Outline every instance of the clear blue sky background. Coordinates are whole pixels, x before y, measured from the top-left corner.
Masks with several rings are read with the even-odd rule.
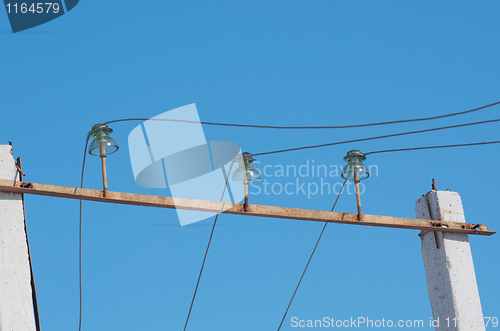
[[[156,1],[138,2],[82,0],[71,12],[53,21],[22,33],[12,34],[6,13],[0,13],[0,56],[1,144],[13,141],[15,157],[21,156],[28,181],[78,187],[85,139],[93,124],[118,118],[149,117],[194,102],[203,121],[284,125],[338,125],[432,116],[466,110],[499,101],[500,9],[499,1],[215,1]],[[206,220],[192,226],[180,227],[174,210],[84,202],[83,247],[83,277],[84,303],[83,330],[179,330],[183,328],[213,219]],[[426,331],[431,314],[418,231],[329,224],[282,329],[291,331],[290,319],[357,318],[404,320],[424,319]],[[321,223],[222,215],[219,219],[188,330],[276,330],[321,228]],[[413,217],[415,200],[431,189],[431,178],[436,178],[438,189],[456,191],[461,195],[468,223],[487,223],[492,230],[500,230],[497,207],[499,199],[498,145],[491,146],[371,155],[365,164],[378,166],[378,172],[364,182],[363,211],[368,214]],[[78,201],[26,195],[28,229],[43,330],[78,330]],[[208,140],[231,140],[252,153],[498,118],[499,106],[471,114],[437,121],[361,129],[299,132],[213,127],[203,127]],[[259,157],[259,167],[307,164],[344,165],[343,157],[349,149],[369,150],[498,140],[498,123],[391,139]],[[469,236],[484,316],[500,317],[500,243],[498,236]],[[168,190],[143,189],[135,184],[127,148],[127,136],[139,122],[113,124],[120,151],[108,158],[109,190],[167,196]],[[330,209],[336,196],[329,194],[260,195],[250,195],[251,203],[324,210]],[[88,156],[84,187],[101,189],[100,161]],[[336,211],[356,212],[355,196],[342,194]],[[269,177],[267,182],[284,184],[297,179]],[[320,183],[320,178],[300,178],[303,182]],[[341,181],[338,177],[322,178],[333,184]]]

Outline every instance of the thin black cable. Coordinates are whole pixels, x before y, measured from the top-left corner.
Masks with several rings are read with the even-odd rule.
[[[354,128],[385,125],[413,122],[433,120],[466,114],[490,107],[500,104],[500,101],[488,105],[465,111],[431,117],[391,121],[362,124],[352,125],[330,126],[283,126],[261,125],[235,124],[231,123],[221,123],[215,122],[195,121],[183,120],[165,119],[143,118],[137,118],[119,119],[105,122],[101,124],[107,124],[126,121],[166,121],[173,122],[194,123],[198,124],[222,126],[239,127],[251,128],[272,129],[337,129]]]
[[[192,300],[190,306],[185,324],[183,331],[184,330],[185,331],[189,320],[192,309],[197,292],[201,278],[208,253],[212,239],[214,231],[218,217],[219,214],[217,214],[214,221],[211,232],[210,236],[206,250],[201,267],[198,279],[196,285]]]
[[[406,151],[421,150],[429,149],[446,148],[457,147],[474,146],[481,145],[496,144],[500,143],[500,141],[491,141],[487,142],[470,143],[458,144],[449,145],[431,146],[420,147],[406,148],[396,149],[382,150],[374,151],[366,153],[364,153],[365,156],[371,154],[383,153],[390,152]]]
[[[83,200],[80,200],[79,221],[79,301],[80,299],[79,308],[79,331],[81,331],[82,321],[82,302],[83,304],[82,295],[82,206]],[[90,132],[87,136],[85,144],[83,160],[81,178],[81,184],[80,188],[83,188],[84,174],[86,155],[88,143],[90,136]]]
[[[456,125],[427,129],[400,133],[378,136],[351,140],[324,144],[299,147],[273,151],[261,153],[253,153],[254,156],[280,153],[300,150],[316,148],[358,142],[380,139],[413,134],[429,132],[449,129],[470,126],[484,124],[488,123],[499,122],[500,119],[492,119],[494,120],[489,120],[477,122]]]
[[[306,265],[298,283],[293,294],[285,312],[278,328],[277,331],[279,331],[285,319],[287,314],[296,294],[304,276],[306,272],[314,254],[316,250],[324,232],[329,222],[325,222],[325,223],[320,234],[313,250]],[[347,179],[345,179],[341,189],[335,201],[331,210],[332,211],[333,211],[337,203],[345,185]]]
[[[188,313],[184,328],[183,330],[185,331],[186,330],[191,313],[197,292],[202,275],[204,268],[204,267],[208,253],[211,243],[214,231],[219,214],[217,214],[214,221],[209,239],[203,260],[200,271],[197,281]],[[235,160],[233,159],[229,168],[229,171],[227,177],[226,175],[226,180],[221,198],[221,202],[223,199],[228,182],[229,176]],[[223,203],[222,210],[224,205]]]

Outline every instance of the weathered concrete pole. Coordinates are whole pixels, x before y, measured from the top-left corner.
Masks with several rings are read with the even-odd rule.
[[[30,267],[28,257],[27,239],[24,224],[24,213],[21,194],[0,192],[0,330],[6,330],[35,331],[35,322],[32,295]],[[6,145],[0,145],[0,179],[19,180],[19,176],[12,153],[12,146]]]
[[[476,331],[485,330],[483,317],[469,241],[468,234],[443,232],[423,232],[421,236],[422,244],[422,252],[426,275],[428,291],[433,315],[433,327],[438,331],[450,330],[465,331]],[[432,190],[425,196],[417,200],[415,209],[417,218],[459,222],[465,222],[464,212],[459,194],[455,192]]]

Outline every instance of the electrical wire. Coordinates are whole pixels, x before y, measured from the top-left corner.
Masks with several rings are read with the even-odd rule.
[[[444,148],[459,147],[474,146],[481,145],[496,144],[500,143],[500,141],[491,141],[487,142],[470,143],[458,144],[449,145],[431,146],[420,147],[406,148],[396,149],[382,150],[374,151],[362,154],[366,155],[372,154],[391,152],[407,151],[420,150],[433,149]]]
[[[205,253],[198,278],[195,289],[190,306],[186,320],[185,325],[183,330],[185,331],[187,327],[190,316],[199,285],[203,271],[207,256],[209,250],[213,235],[216,224],[218,217],[219,214],[217,214],[214,221],[211,232],[207,247]]]
[[[488,123],[499,122],[500,119],[492,119],[494,120],[489,120],[477,122],[461,124],[449,126],[428,129],[413,131],[385,135],[366,138],[356,139],[338,142],[306,146],[294,148],[285,149],[273,151],[253,154],[254,156],[281,153],[300,150],[316,148],[331,146],[350,143],[366,141],[387,138],[408,135],[420,133],[430,132],[443,130],[470,126],[484,124]]]
[[[108,124],[126,121],[161,121],[176,122],[191,123],[209,125],[222,126],[265,129],[336,129],[357,128],[364,127],[385,125],[405,123],[411,122],[426,121],[451,117],[454,116],[462,115],[474,112],[500,104],[500,101],[497,102],[466,111],[459,112],[436,116],[431,117],[400,120],[352,125],[328,126],[283,126],[261,125],[240,124],[228,123],[197,121],[166,119],[142,118],[135,118],[119,119],[105,122],[101,124]]]
[[[209,239],[205,253],[200,270],[195,289],[190,306],[186,320],[185,325],[183,330],[185,331],[187,327],[193,306],[196,296],[199,285],[208,253],[211,243],[219,214],[217,214],[214,221]],[[221,202],[223,198],[228,184],[229,175],[233,166],[235,159],[233,159],[230,165],[228,175],[226,176],[226,180],[221,198]]]
[[[79,219],[79,302],[79,331],[81,331],[82,321],[82,302],[83,304],[82,295],[82,206],[83,200],[80,200]],[[83,158],[81,178],[81,184],[80,188],[83,188],[84,174],[86,155],[90,134],[89,132],[86,139]]]
[[[310,256],[302,274],[297,285],[284,314],[277,330],[278,331],[280,330],[295,296],[301,283],[310,263],[317,248],[324,232],[329,222],[325,222],[325,223],[319,236],[312,252]],[[345,179],[340,191],[337,196],[335,201],[331,209],[331,211],[333,211],[337,203],[345,185],[347,179]]]

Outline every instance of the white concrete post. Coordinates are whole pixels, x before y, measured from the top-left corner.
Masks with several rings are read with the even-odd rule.
[[[463,331],[476,331],[485,330],[484,322],[476,280],[470,246],[467,234],[435,232],[427,232],[421,236],[422,244],[422,252],[426,275],[428,291],[433,315],[433,326],[436,331],[452,330]],[[455,192],[433,190],[416,201],[416,218],[460,222],[465,222],[462,204],[459,194]]]
[[[24,213],[21,194],[0,192],[0,331],[35,331],[35,325],[30,272],[26,234],[24,224]],[[12,153],[12,146],[6,145],[0,145],[0,179],[20,180]]]

